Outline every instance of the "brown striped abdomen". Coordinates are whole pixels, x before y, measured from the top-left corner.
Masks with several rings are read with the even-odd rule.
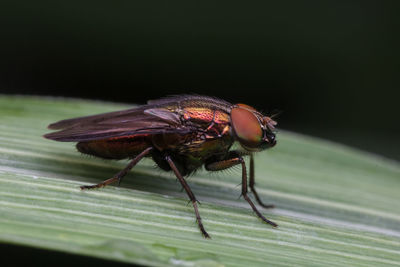
[[[79,142],[76,146],[78,150],[83,153],[107,159],[119,159],[130,158],[134,157],[150,146],[152,146],[151,141],[151,137],[148,135],[137,135],[133,136],[127,136],[98,140]]]

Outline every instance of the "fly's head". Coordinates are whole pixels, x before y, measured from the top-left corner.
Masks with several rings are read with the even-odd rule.
[[[260,113],[253,108],[247,105],[243,104],[238,104],[233,106],[231,110],[230,117],[232,129],[232,133],[236,139],[246,151],[254,152],[273,147],[276,143],[275,135],[274,131],[276,123],[271,117],[265,116]]]

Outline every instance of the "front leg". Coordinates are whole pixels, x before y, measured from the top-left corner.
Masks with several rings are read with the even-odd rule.
[[[262,207],[267,208],[274,208],[274,205],[267,205],[263,203],[258,195],[258,194],[255,189],[255,179],[254,162],[253,155],[250,155],[250,177],[249,186],[257,201]]]
[[[205,168],[210,171],[216,171],[226,169],[236,165],[241,164],[242,168],[242,195],[252,208],[259,218],[260,218],[265,222],[277,228],[277,224],[265,218],[258,210],[254,204],[248,196],[247,177],[246,165],[244,159],[237,151],[233,151],[228,154],[226,158],[222,160],[210,162],[205,165]]]

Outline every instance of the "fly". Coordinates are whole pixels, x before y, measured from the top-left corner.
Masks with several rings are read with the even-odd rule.
[[[273,227],[278,225],[263,216],[248,196],[248,186],[259,204],[267,209],[274,206],[263,204],[255,189],[254,164],[253,153],[272,147],[276,144],[274,131],[276,123],[271,117],[265,116],[248,105],[242,104],[232,104],[220,99],[204,96],[183,95],[164,98],[150,101],[145,105],[125,110],[95,115],[64,120],[51,124],[47,127],[58,131],[44,135],[45,138],[65,142],[77,142],[76,146],[79,151],[83,153],[106,159],[131,159],[127,166],[111,178],[98,184],[81,186],[81,190],[99,188],[115,182],[121,183],[124,176],[144,157],[150,157],[163,170],[173,172],[185,190],[193,205],[198,225],[204,237],[210,237],[203,225],[197,205],[197,200],[189,185],[184,178],[204,165],[207,171],[217,171],[226,169],[236,165],[241,165],[242,171],[242,183],[241,194],[259,218]],[[247,170],[243,156],[250,156],[249,184],[248,185]],[[230,149],[236,140],[243,149],[239,150]]]

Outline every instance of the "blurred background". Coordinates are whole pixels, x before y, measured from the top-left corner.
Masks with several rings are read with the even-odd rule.
[[[399,90],[400,86],[400,1],[299,1],[295,0],[273,1],[107,1],[4,1],[0,2],[0,93],[60,96],[142,104],[147,100],[173,94],[192,93],[221,97],[234,103],[244,102],[268,113],[282,111],[278,119],[280,128],[324,138],[400,160]]]

